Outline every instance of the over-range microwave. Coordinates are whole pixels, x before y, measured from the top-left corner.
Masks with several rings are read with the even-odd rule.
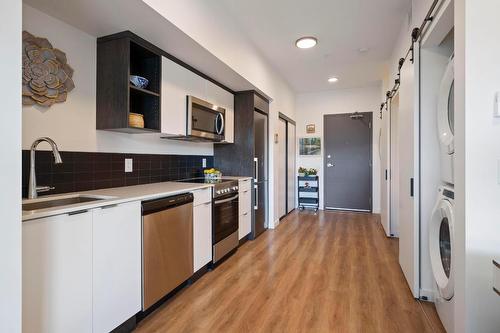
[[[165,138],[178,140],[197,141],[207,141],[220,142],[225,140],[225,109],[193,96],[187,95],[187,103],[186,122],[187,126],[186,131],[186,136],[171,136]]]

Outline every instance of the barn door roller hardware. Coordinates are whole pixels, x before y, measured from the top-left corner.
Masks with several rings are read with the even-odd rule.
[[[411,54],[410,59],[411,62],[414,63],[414,45],[419,39],[422,35],[428,23],[433,21],[434,18],[433,13],[436,8],[438,3],[444,0],[434,0],[431,5],[420,27],[416,27],[412,30],[411,37],[411,44],[405,56],[405,57],[399,59],[398,66],[398,73],[395,82],[394,86],[391,90],[387,92],[385,102],[382,103],[380,109],[380,117],[382,120],[384,105],[386,108],[388,111],[387,104],[388,100],[394,97],[399,88],[401,81],[401,70],[407,57]]]

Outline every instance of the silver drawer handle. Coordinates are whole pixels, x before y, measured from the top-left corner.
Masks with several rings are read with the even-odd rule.
[[[242,215],[246,216],[248,215],[248,212],[247,212]]]

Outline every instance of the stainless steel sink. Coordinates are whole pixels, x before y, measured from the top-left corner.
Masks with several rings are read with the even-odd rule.
[[[50,198],[44,198],[33,200],[22,204],[22,211],[30,211],[51,208],[64,206],[90,202],[111,199],[111,197],[98,196],[84,195],[75,195],[73,196],[64,196],[48,199]]]

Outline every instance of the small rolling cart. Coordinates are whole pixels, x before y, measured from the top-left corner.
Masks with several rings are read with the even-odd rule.
[[[298,205],[300,212],[306,208],[311,208],[318,212],[319,206],[319,177],[316,175],[312,176],[298,176]]]

